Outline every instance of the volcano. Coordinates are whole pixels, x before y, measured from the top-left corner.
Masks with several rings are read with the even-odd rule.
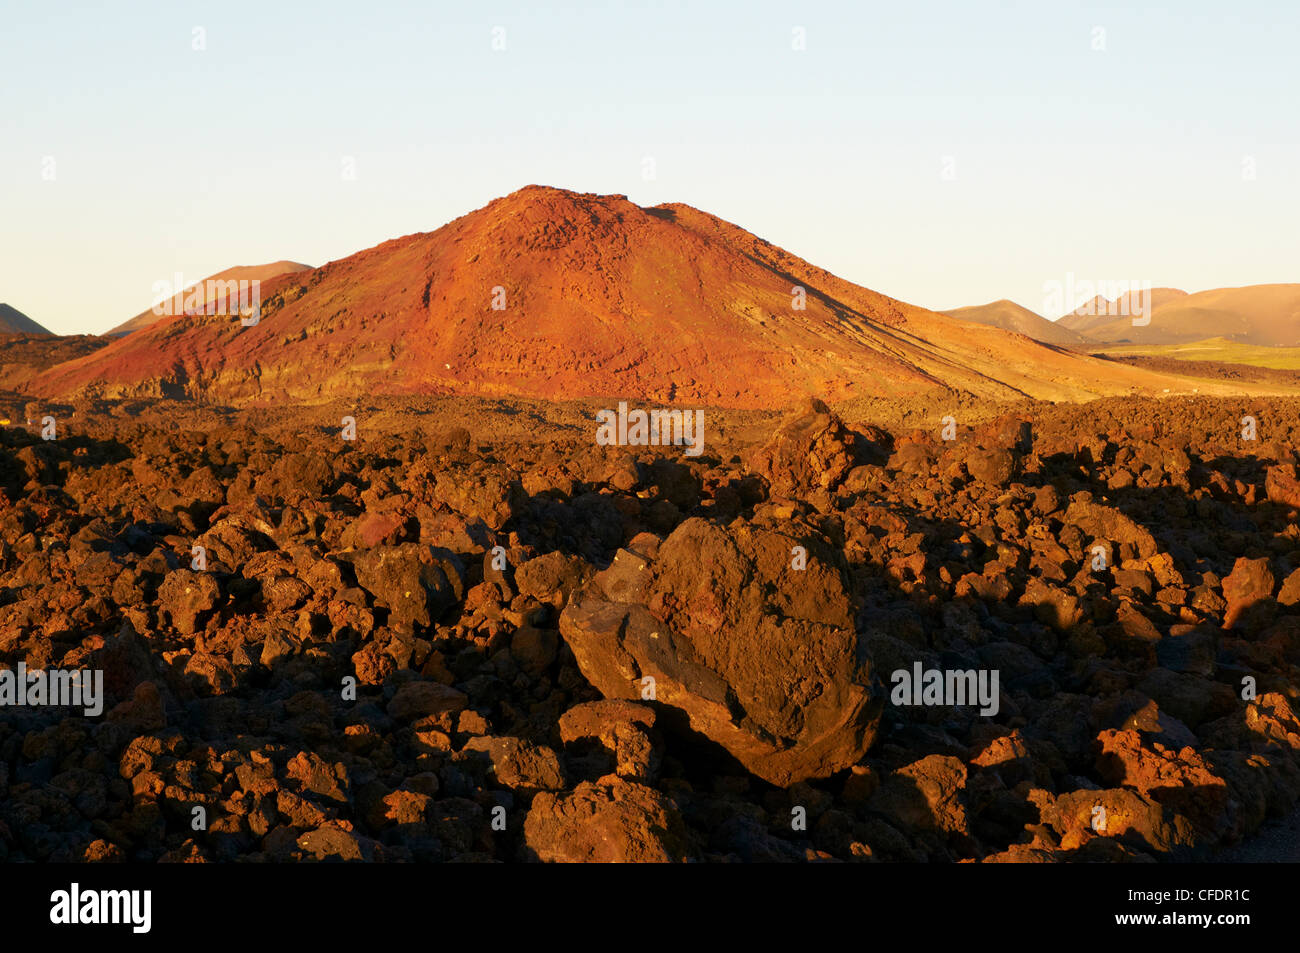
[[[966,321],[997,327],[1025,335],[1039,342],[1067,347],[1083,347],[1088,342],[1082,335],[1063,327],[1008,299],[1002,299],[985,305],[965,307],[942,312],[948,316]]]
[[[108,331],[108,335],[124,335],[184,313],[189,308],[195,310],[199,308],[213,312],[232,313],[236,310],[227,299],[233,295],[238,282],[265,282],[287,273],[310,271],[312,266],[285,260],[258,266],[237,266],[212,275],[203,280],[178,291],[173,295]]]
[[[1300,284],[1290,283],[1214,289],[1191,294],[1179,292],[1161,295],[1166,289],[1154,289],[1151,296],[1151,314],[1145,323],[1136,323],[1132,315],[1141,315],[1140,295],[1132,294],[1127,298],[1093,303],[1093,314],[1084,317],[1068,316],[1060,320],[1062,325],[1072,317],[1079,323],[1085,322],[1082,332],[1093,342],[1162,345],[1221,338],[1248,345],[1293,347],[1300,346]]]
[[[51,332],[15,308],[5,303],[0,303],[0,334],[52,335]]]
[[[31,381],[31,391],[51,396],[189,396],[235,404],[320,401],[373,394],[458,394],[558,399],[613,396],[741,408],[778,407],[810,394],[829,400],[951,391],[998,399],[1022,397],[1067,400],[1167,389],[1179,379],[1077,355],[998,328],[963,321],[916,307],[843,280],[728,222],[681,203],[642,208],[620,195],[596,195],[531,185],[427,233],[395,239],[310,271],[284,273],[263,284],[260,320],[250,327],[233,315],[182,315],[141,328],[84,358],[54,367]]]

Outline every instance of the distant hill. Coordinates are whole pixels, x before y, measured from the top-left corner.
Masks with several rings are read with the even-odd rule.
[[[208,307],[209,282],[252,281],[266,282],[278,276],[312,270],[312,266],[285,260],[262,265],[233,267],[201,280],[174,295],[170,300],[158,304],[161,315],[152,307],[108,331],[107,335],[124,335],[184,313],[187,305]],[[224,288],[214,288],[213,305],[225,305]],[[267,288],[258,288],[264,296]]]
[[[1117,318],[1128,318],[1141,314],[1143,293],[1139,291],[1121,295],[1111,301],[1100,295],[1056,321],[1058,325],[1081,334],[1088,334],[1092,329],[1115,322]],[[1150,289],[1150,304],[1152,311],[1174,300],[1187,297],[1188,293],[1178,289],[1161,287]]]
[[[1093,341],[1107,344],[1126,343],[1145,345],[1178,344],[1214,338],[1223,338],[1240,344],[1270,346],[1300,346],[1300,284],[1272,284],[1232,288],[1223,288],[1161,299],[1153,294],[1150,324],[1135,326],[1131,316],[1106,315],[1105,320],[1092,324],[1083,332]]]
[[[1007,299],[1002,299],[985,305],[965,307],[942,312],[950,317],[1020,333],[1040,342],[1067,347],[1087,346],[1087,338]]]
[[[0,303],[0,333],[9,334],[26,334],[53,335],[50,331],[18,310],[7,304]]]

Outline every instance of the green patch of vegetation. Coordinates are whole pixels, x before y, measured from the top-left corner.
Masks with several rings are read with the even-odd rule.
[[[1092,354],[1119,357],[1139,356],[1158,357],[1190,361],[1204,361],[1239,364],[1281,370],[1300,370],[1300,347],[1275,347],[1244,344],[1221,337],[1186,343],[1161,345],[1114,345],[1090,349]]]

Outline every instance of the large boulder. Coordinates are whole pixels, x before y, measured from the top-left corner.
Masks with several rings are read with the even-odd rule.
[[[1227,603],[1224,628],[1232,630],[1247,613],[1262,614],[1267,611],[1276,581],[1268,558],[1252,559],[1241,557],[1236,560],[1233,570],[1223,581],[1223,596]]]
[[[430,626],[454,604],[464,598],[464,567],[459,557],[449,551],[418,543],[406,543],[394,546],[382,546],[350,554],[359,585],[374,597],[377,604],[389,610],[389,625],[410,630],[413,625]]]
[[[1266,473],[1265,488],[1268,499],[1272,502],[1294,508],[1300,508],[1300,479],[1297,479],[1297,470],[1294,465],[1284,464],[1267,468]]]
[[[599,580],[576,594],[561,617],[560,627],[584,676],[608,698],[650,699],[677,713],[693,730],[722,746],[748,770],[775,785],[788,786],[804,779],[826,777],[859,761],[874,738],[883,700],[862,638],[856,632],[843,555],[813,528],[796,521],[773,527],[735,522],[726,530],[697,517],[684,521],[659,547],[647,587],[601,588]],[[631,593],[634,601],[615,601],[609,596],[620,591]]]
[[[1180,817],[1185,817],[1200,834],[1211,835],[1232,829],[1231,815],[1235,809],[1226,783],[1212,771],[1212,767],[1203,756],[1190,746],[1175,751],[1135,730],[1103,730],[1095,743],[1097,772],[1108,784],[1134,789]]]
[[[1078,790],[1054,796],[1042,790],[1031,791],[1031,798],[1038,803],[1043,822],[1053,828],[1060,837],[1062,850],[1073,851],[1095,838],[1111,838],[1145,852],[1166,853],[1195,844],[1196,834],[1189,819],[1177,815],[1150,797],[1128,788]]]
[[[766,479],[774,495],[801,498],[816,490],[833,490],[861,460],[863,442],[838,419],[821,400],[809,398],[787,415],[769,441],[754,452],[749,461],[750,470]]]
[[[450,686],[434,681],[413,681],[402,685],[388,704],[387,709],[389,716],[401,722],[412,721],[430,716],[463,711],[467,706],[468,700],[466,695]]]
[[[158,590],[158,606],[181,634],[192,635],[198,627],[198,620],[217,607],[221,599],[220,588],[217,581],[209,574],[185,569],[177,569],[167,574]]]
[[[1006,416],[979,425],[968,435],[954,442],[949,449],[955,460],[963,463],[971,478],[979,483],[994,487],[1005,486],[1020,473],[1023,458],[1032,448],[1032,430],[1029,422],[1014,416]]]
[[[890,774],[869,801],[871,809],[904,822],[908,827],[924,830],[939,830],[954,834],[968,834],[968,817],[963,800],[968,774],[966,765],[956,757],[935,754],[925,757]]]
[[[1119,558],[1113,559],[1113,564],[1118,564],[1121,559],[1149,559],[1157,554],[1157,543],[1149,531],[1117,509],[1088,499],[1076,499],[1067,509],[1063,522],[1077,527],[1092,540],[1116,544],[1120,549]]]
[[[485,735],[469,738],[462,752],[483,756],[489,766],[488,772],[498,785],[520,794],[540,790],[561,790],[565,785],[564,770],[554,749],[513,737]]]

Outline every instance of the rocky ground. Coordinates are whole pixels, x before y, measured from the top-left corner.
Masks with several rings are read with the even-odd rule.
[[[109,339],[93,335],[54,336],[48,335],[0,333],[0,379],[7,388],[18,388],[41,372],[62,363],[84,357],[109,344]]]
[[[708,412],[702,457],[673,448],[596,446],[590,406],[453,400],[247,411],[147,400],[46,405],[8,396],[0,453],[0,667],[103,670],[108,698],[102,715],[39,707],[6,707],[0,720],[0,860],[387,860],[1016,861],[1214,859],[1295,808],[1300,792],[1300,542],[1295,399],[1113,399],[1086,405],[804,406],[788,414]],[[900,705],[892,683],[919,663],[923,670],[997,673],[996,714],[973,704]],[[342,416],[356,417],[356,440],[341,438]],[[1242,439],[1243,415],[1256,418],[1256,440]],[[45,415],[58,421],[54,440],[40,438]]]

